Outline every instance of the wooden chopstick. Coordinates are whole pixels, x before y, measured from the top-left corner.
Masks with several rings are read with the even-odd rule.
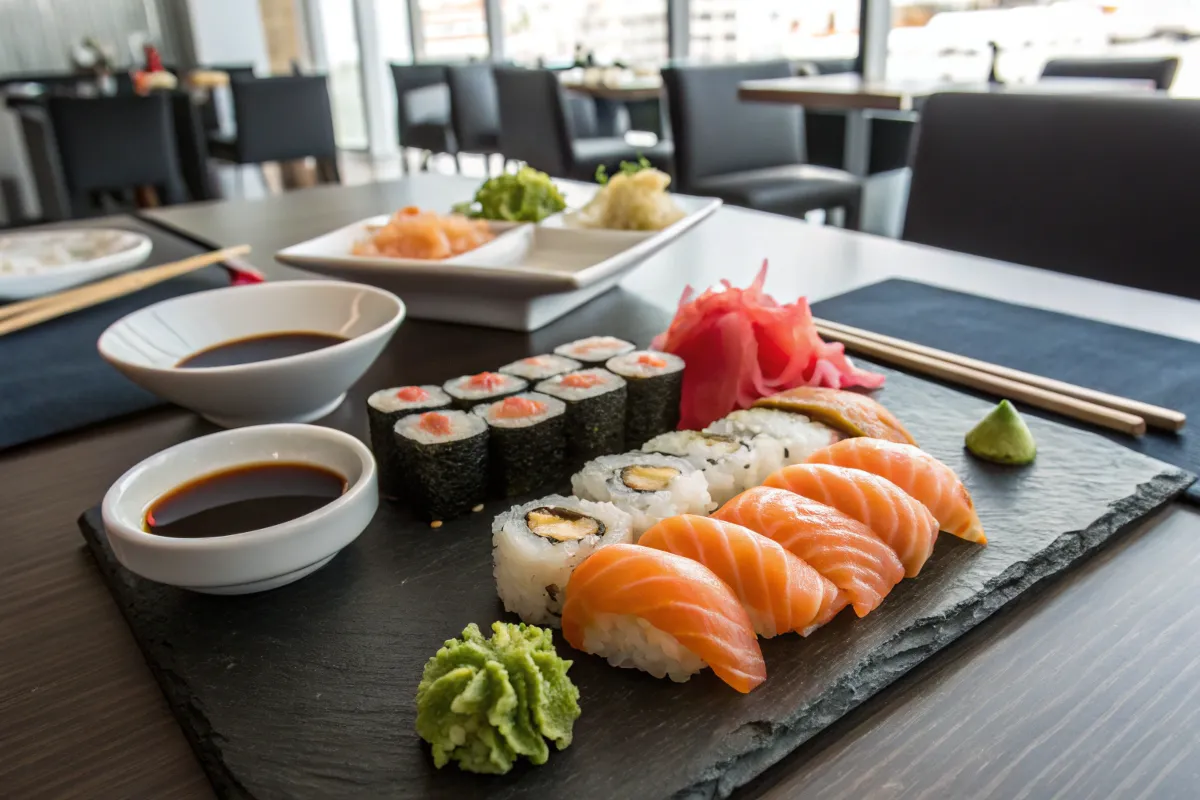
[[[239,245],[190,257],[182,260],[118,276],[58,293],[9,305],[0,309],[0,337],[79,310],[129,294],[198,269],[250,253],[250,245]]]
[[[835,322],[817,319],[815,324],[829,334],[845,334],[983,372],[1138,416],[1142,417],[1150,427],[1176,432],[1184,428],[1187,416],[1183,412],[1079,386],[1062,381],[968,357]]]
[[[1022,382],[873,340],[835,330],[822,323],[817,323],[818,330],[825,338],[843,343],[850,350],[912,371],[999,396],[1037,408],[1137,437],[1145,434],[1146,420],[1140,416]]]

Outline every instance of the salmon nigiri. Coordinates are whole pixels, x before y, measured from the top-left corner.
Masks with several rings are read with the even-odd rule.
[[[864,470],[885,478],[925,505],[938,521],[940,529],[966,540],[982,544],[988,541],[968,490],[949,467],[917,447],[873,439],[845,440],[818,451],[809,457],[809,463],[824,463]]]
[[[748,614],[755,631],[765,638],[792,631],[806,635],[829,620],[847,604],[847,599],[832,582],[822,576],[812,567],[771,539],[734,523],[693,515],[680,515],[663,520],[652,526],[638,541],[639,545],[674,553],[702,563],[732,588]]]
[[[932,552],[939,529],[937,521],[924,505],[886,479],[865,471],[823,464],[803,464],[785,467],[772,474],[765,482],[766,486],[787,490],[835,508],[866,525],[895,551],[905,568],[907,577],[915,577]]]
[[[743,492],[726,503],[713,517],[738,524],[771,538],[810,565],[848,595],[857,615],[861,617],[872,611],[904,576],[904,568],[894,551],[865,525],[833,508],[785,490],[766,487],[759,487]]]
[[[574,570],[569,581],[561,621],[564,638],[574,648],[605,657],[615,666],[639,668],[654,675],[682,682],[706,666],[737,691],[747,693],[767,679],[765,663],[747,612],[729,586],[703,564],[674,554],[638,545],[614,544],[596,551]]]

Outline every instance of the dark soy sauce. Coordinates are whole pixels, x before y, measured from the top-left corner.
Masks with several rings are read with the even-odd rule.
[[[227,341],[189,355],[176,364],[176,368],[198,368],[230,366],[272,360],[317,351],[347,341],[346,337],[318,332],[280,332]]]
[[[347,483],[341,475],[319,466],[299,463],[264,462],[245,465],[204,476],[182,485],[155,500],[147,512],[143,524],[145,532],[175,538],[204,538],[225,536],[263,528],[293,520],[322,508],[344,493]]]

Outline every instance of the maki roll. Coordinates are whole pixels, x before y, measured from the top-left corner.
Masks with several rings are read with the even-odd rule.
[[[625,379],[599,368],[568,373],[545,380],[537,384],[536,391],[559,399],[566,403],[566,425],[568,440],[568,459],[573,469],[598,456],[620,452],[625,449],[625,412],[627,391]]]
[[[436,521],[463,515],[485,499],[488,479],[488,426],[480,416],[456,410],[445,410],[408,415],[395,424],[395,432],[399,463],[404,475],[404,491],[418,513]]]
[[[771,449],[758,440],[760,436],[776,440],[781,447],[777,450],[778,464],[766,470],[772,472],[789,465],[803,463],[815,452],[840,440],[843,436],[831,427],[800,414],[766,408],[752,408],[733,412],[705,428],[705,433],[746,438],[750,438],[759,444],[759,449],[765,452]]]
[[[595,501],[609,501],[631,515],[635,541],[646,530],[663,519],[682,514],[707,514],[715,508],[710,496],[707,482],[702,472],[682,458],[654,453],[633,453],[604,456],[589,462],[572,477],[572,491],[578,497]]]
[[[573,570],[596,550],[612,544],[632,542],[630,515],[609,503],[598,503],[571,497],[551,495],[511,509],[497,516],[493,524],[493,548],[494,570],[498,593],[507,611],[515,613],[526,623],[559,627],[566,586]]]
[[[380,493],[386,497],[398,498],[402,491],[402,474],[397,457],[397,446],[393,431],[396,423],[402,417],[417,411],[435,410],[449,407],[451,399],[439,386],[429,386],[397,387],[376,391],[367,398],[367,410],[371,445],[377,462]]]
[[[654,437],[642,446],[643,452],[673,455],[684,459],[703,472],[707,482],[712,501],[720,505],[747,488],[759,485],[770,473],[770,468],[779,461],[781,446],[773,440],[761,436],[753,441],[745,438],[694,431],[675,431]]]
[[[626,444],[630,447],[638,447],[653,436],[677,429],[680,418],[680,405],[685,363],[680,357],[671,354],[651,351],[635,351],[609,359],[606,363],[606,369],[626,379],[628,386],[628,394],[626,416]]]
[[[472,411],[487,422],[489,429],[490,468],[493,474],[493,484],[503,496],[508,497],[529,493],[547,484],[560,480],[566,444],[565,427],[565,404],[560,400],[532,392],[511,396],[491,404],[476,406]]]
[[[612,336],[594,336],[568,343],[555,348],[554,353],[590,365],[602,365],[611,358],[633,351],[636,348],[634,344]]]
[[[526,390],[529,385],[526,381],[511,375],[489,372],[483,372],[475,375],[461,376],[448,381],[443,386],[446,393],[451,397],[453,408],[466,411],[477,405],[495,401]]]
[[[539,381],[562,374],[580,369],[582,365],[573,359],[558,355],[537,355],[516,361],[499,368],[499,372],[529,381]]]

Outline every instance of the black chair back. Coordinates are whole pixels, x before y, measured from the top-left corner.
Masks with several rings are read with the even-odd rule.
[[[1200,283],[1193,273],[1195,220],[1200,218],[1200,151],[1196,145],[1196,131],[1200,129],[1200,101],[1145,96],[1002,94],[938,94],[925,103],[918,133],[904,237],[910,241],[1116,283],[1200,299]]]
[[[449,145],[451,118],[450,92],[447,83],[447,67],[443,64],[390,64],[396,93],[398,132],[401,146],[437,152],[451,152],[455,149]]]
[[[163,93],[145,97],[133,95],[95,98],[50,97],[48,106],[66,185],[76,215],[89,211],[88,194],[98,190],[117,190],[146,185],[158,187],[161,200],[167,203],[184,202],[188,199],[180,169],[169,97]]]
[[[562,88],[554,72],[542,69],[496,68],[495,73],[501,119],[500,148],[506,158],[524,161],[535,168],[557,177],[568,176],[573,160]]]
[[[482,63],[446,67],[446,81],[449,88],[451,125],[459,148],[469,152],[496,152],[498,147],[500,124],[500,114],[496,83],[491,65]]]
[[[1173,56],[1157,58],[1064,59],[1053,59],[1047,62],[1041,73],[1042,77],[1098,78],[1141,80],[1153,81],[1158,90],[1169,89],[1174,80],[1179,64],[1179,58]]]
[[[238,80],[231,83],[237,127],[236,150],[238,163],[260,163],[268,161],[286,161],[308,157],[336,159],[337,151],[327,79],[323,76],[284,76],[251,80]]]
[[[711,176],[804,162],[802,119],[798,108],[741,102],[738,98],[738,86],[742,81],[789,77],[794,73],[789,62],[780,60],[769,62],[663,68],[662,74],[667,93],[671,128],[674,136],[676,177],[680,191],[688,192],[696,180]]]

